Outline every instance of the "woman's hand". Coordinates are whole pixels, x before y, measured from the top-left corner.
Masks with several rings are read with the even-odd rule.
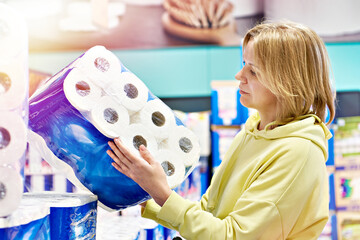
[[[141,158],[130,152],[128,148],[123,144],[119,138],[115,138],[113,142],[109,140],[109,145],[111,149],[106,152],[114,161],[112,164],[117,170],[127,176],[133,180],[142,188],[154,199],[156,203],[162,206],[171,194],[171,190],[167,183],[166,175],[160,163],[156,161],[144,145],[139,146],[139,151],[142,158]]]

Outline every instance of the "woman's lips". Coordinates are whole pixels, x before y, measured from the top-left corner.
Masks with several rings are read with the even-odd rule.
[[[241,95],[245,94],[249,94],[248,93],[240,89],[239,91]]]

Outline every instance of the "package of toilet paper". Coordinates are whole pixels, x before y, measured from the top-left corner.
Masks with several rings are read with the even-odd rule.
[[[171,188],[175,188],[188,176],[198,163],[200,155],[200,146],[196,135],[183,125],[171,109],[158,98],[152,94],[142,80],[124,66],[112,52],[101,46],[95,46],[86,52],[48,80],[29,100],[29,143],[39,151],[44,159],[54,168],[65,173],[67,177],[76,187],[89,191],[98,196],[99,205],[108,210],[120,210],[147,200],[151,197],[137,184],[111,166],[112,159],[105,153],[109,148],[108,141],[119,136],[134,154],[139,154],[138,147],[144,144],[155,158],[160,162],[167,176],[168,183]]]
[[[39,192],[35,193],[24,193],[23,200],[27,202],[27,204],[40,204],[50,208],[49,218],[50,234],[50,239],[76,240],[80,239],[95,240],[96,238],[97,208],[97,198],[95,195],[86,193],[66,193],[44,192]]]
[[[39,202],[29,202],[22,198],[20,203],[16,210],[12,211],[8,216],[0,218],[0,239],[5,240],[49,240],[51,239],[50,230],[50,210],[49,206],[46,206]]]

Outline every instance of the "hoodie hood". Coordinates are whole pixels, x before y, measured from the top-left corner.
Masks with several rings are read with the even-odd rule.
[[[275,139],[291,137],[298,137],[306,139],[311,141],[321,148],[323,152],[326,160],[328,155],[328,144],[327,140],[333,136],[327,127],[321,120],[319,117],[313,114],[304,115],[293,121],[285,125],[276,127],[276,128],[270,130],[269,126],[273,125],[274,123],[270,123],[266,126],[264,130],[258,130],[257,128],[261,120],[259,114],[255,113],[249,117],[245,124],[245,130],[246,134],[252,135],[256,138],[262,138],[271,140]]]

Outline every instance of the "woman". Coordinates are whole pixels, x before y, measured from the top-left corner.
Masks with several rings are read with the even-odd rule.
[[[177,230],[185,239],[317,239],[328,219],[328,177],[325,164],[327,157],[327,141],[331,135],[324,123],[327,107],[329,111],[329,123],[334,119],[334,97],[331,90],[329,61],[324,44],[316,33],[303,25],[287,22],[285,23],[266,23],[256,26],[246,33],[243,43],[243,53],[244,67],[234,76],[240,83],[241,102],[245,107],[257,109],[257,113],[249,117],[244,127],[235,138],[222,163],[214,175],[208,189],[199,202],[192,202],[184,199],[171,190],[166,182],[166,178],[161,166],[149,153],[143,145],[140,149],[141,159],[129,152],[118,139],[108,143],[112,149],[107,152],[114,161],[113,166],[118,170],[132,179],[154,198],[143,204],[142,217],[150,218],[167,227]]]

